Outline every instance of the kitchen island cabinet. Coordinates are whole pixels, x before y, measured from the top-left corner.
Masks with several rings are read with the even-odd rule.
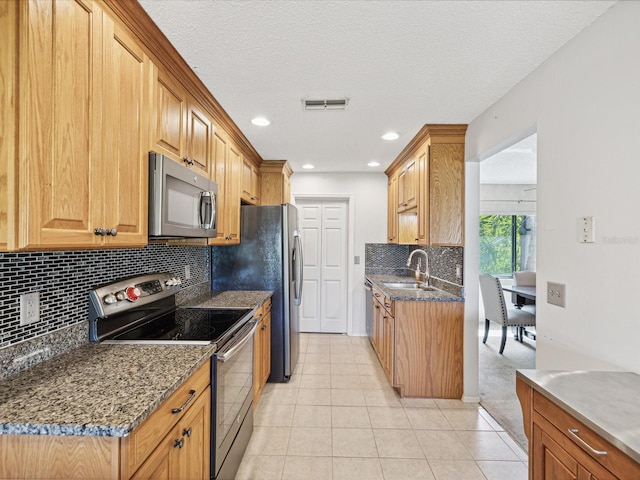
[[[600,479],[640,479],[640,443],[637,433],[640,428],[640,409],[636,400],[640,394],[640,376],[634,373],[610,372],[518,370],[516,374],[516,391],[522,407],[525,433],[529,441],[529,476],[530,480]]]
[[[408,279],[392,276],[366,275],[373,285],[373,311],[371,343],[390,383],[403,397],[446,398],[461,398],[463,385],[463,322],[464,304],[461,297],[441,290],[427,291],[411,291],[390,289],[385,287],[383,282]]]

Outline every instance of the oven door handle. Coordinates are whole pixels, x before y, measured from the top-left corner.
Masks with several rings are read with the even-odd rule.
[[[252,337],[258,325],[260,318],[250,320],[247,324],[236,336],[233,340],[229,342],[229,345],[219,352],[216,353],[217,360],[221,362],[225,362],[231,359]]]

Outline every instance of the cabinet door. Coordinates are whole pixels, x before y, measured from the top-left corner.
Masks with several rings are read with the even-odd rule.
[[[262,389],[267,381],[271,371],[271,302],[264,306],[264,320],[262,342]]]
[[[388,209],[387,216],[388,244],[398,244],[398,215],[397,211],[398,193],[398,174],[394,174],[389,178],[388,187]]]
[[[389,382],[393,384],[393,375],[394,337],[394,318],[388,314],[384,314],[383,321],[383,340],[382,338],[383,346],[382,350],[383,352],[383,368],[388,378]]]
[[[17,97],[17,50],[13,48],[17,43],[17,14],[18,4],[14,2],[0,2],[0,45],[4,46],[0,51],[0,251],[8,250],[9,244],[8,231],[16,232],[13,223],[15,205],[12,200],[15,192],[12,172],[13,172],[16,159],[16,140],[15,136],[16,132],[15,117]],[[11,244],[16,240],[12,237]]]
[[[533,464],[533,480],[596,480],[596,478],[568,452],[559,445],[554,439],[537,424],[533,424],[533,449],[534,453]],[[601,480],[607,479],[613,480],[617,477],[611,476],[597,477]]]
[[[187,135],[188,143],[187,154],[188,160],[187,164],[191,167],[199,170],[202,175],[209,176],[212,151],[211,147],[212,137],[212,123],[206,115],[191,101],[188,110],[187,120],[188,130]]]
[[[404,172],[402,186],[402,201],[401,210],[406,210],[417,207],[417,181],[416,162],[415,158],[408,161],[403,170]]]
[[[20,14],[20,42],[19,75],[21,87],[30,94],[20,96],[19,143],[19,231],[18,248],[23,249],[71,247],[99,245],[103,239],[93,234],[101,221],[103,190],[102,184],[101,131],[102,66],[101,62],[102,30],[102,12],[94,2],[75,0],[63,2],[19,2]]]
[[[416,167],[418,191],[417,212],[417,243],[421,245],[429,245],[429,183],[428,172],[429,145],[427,141],[419,150]]]
[[[176,450],[175,441],[179,439],[179,434],[178,427],[174,427],[170,433],[164,438],[153,452],[131,478],[133,480],[145,480],[149,479],[168,480],[175,478],[174,473],[178,471],[178,467],[176,464],[178,460],[174,452]]]
[[[228,162],[229,168],[226,177],[227,194],[225,198],[226,204],[225,212],[227,219],[225,226],[227,232],[228,244],[238,244],[240,241],[240,218],[241,196],[242,169],[243,165],[242,153],[234,144],[230,144]]]
[[[186,116],[187,109],[186,94],[180,85],[162,69],[158,69],[156,81],[156,110],[154,146],[153,150],[171,157],[175,160],[181,162],[185,154]]]
[[[226,240],[227,235],[228,213],[227,215],[228,202],[227,202],[229,183],[227,177],[230,168],[229,161],[229,141],[225,131],[215,125],[212,137],[213,144],[212,149],[212,158],[209,176],[217,183],[218,189],[218,209],[217,236],[209,241],[209,245],[224,245]]]
[[[464,144],[433,144],[430,149],[431,157],[429,161],[430,203],[429,208],[430,232],[430,245],[442,245],[459,246],[463,245],[464,199]]]
[[[262,318],[258,324],[254,336],[253,378],[253,395],[254,409],[257,405],[262,391],[263,350],[264,340],[263,342],[264,332],[264,318]]]
[[[258,169],[249,159],[243,159],[242,174],[242,200],[253,205],[259,205],[259,183],[260,179]]]
[[[178,464],[178,474],[173,478],[200,480],[209,479],[210,467],[210,456],[211,426],[210,422],[211,400],[211,389],[209,386],[191,407],[179,423],[180,440],[184,442],[182,448],[178,449],[179,458]]]
[[[108,230],[115,229],[118,235],[107,237],[107,245],[130,246],[142,246],[147,243],[148,231],[147,212],[149,121],[151,114],[151,103],[152,82],[149,59],[139,44],[121,28],[105,15],[104,26],[104,70],[103,141],[103,153],[104,167],[101,181],[105,184],[102,227]]]

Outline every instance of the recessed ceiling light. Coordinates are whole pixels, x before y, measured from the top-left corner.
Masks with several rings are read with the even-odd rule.
[[[367,163],[367,166],[372,167],[376,167],[380,165],[380,163],[376,161],[369,161],[371,162]]]
[[[304,169],[313,169],[315,168],[314,165],[310,164],[306,164],[301,167]]]
[[[256,117],[251,120],[251,123],[257,126],[266,126],[270,125],[271,122],[267,119],[264,117]]]
[[[382,139],[387,140],[394,140],[398,139],[400,135],[396,132],[387,132],[381,136]]]

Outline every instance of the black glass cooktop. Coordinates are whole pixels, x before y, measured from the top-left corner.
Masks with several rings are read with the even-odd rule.
[[[251,311],[250,309],[233,310],[223,309],[211,309],[181,308],[172,312],[167,313],[148,322],[110,337],[109,340],[119,341],[154,340],[181,341],[216,341],[226,332],[233,328],[235,324]]]

